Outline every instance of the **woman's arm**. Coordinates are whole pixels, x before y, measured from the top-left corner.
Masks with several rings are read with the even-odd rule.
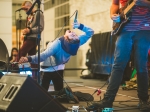
[[[84,32],[86,32],[84,34],[80,35],[79,34],[80,45],[82,45],[88,41],[88,39],[89,39],[93,36],[94,32],[94,30],[82,24],[80,24],[79,28],[77,29],[79,29]]]

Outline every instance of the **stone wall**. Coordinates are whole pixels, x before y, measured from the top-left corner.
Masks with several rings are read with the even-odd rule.
[[[78,19],[80,22],[85,24],[89,26],[94,29],[95,33],[110,31],[111,30],[111,26],[112,22],[109,15],[110,10],[111,0],[70,0],[70,15],[72,15],[76,9],[77,11],[78,9]],[[73,18],[70,19],[73,20]]]
[[[4,42],[6,45],[9,52],[9,54],[12,48],[12,0],[0,0],[0,37]]]

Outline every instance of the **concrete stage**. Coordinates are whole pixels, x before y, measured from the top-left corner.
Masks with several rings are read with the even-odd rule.
[[[136,90],[122,90],[121,86],[120,86],[117,96],[114,103],[114,107],[113,105],[114,111],[112,112],[141,112],[137,107],[138,103],[137,92]],[[93,94],[94,91],[98,88],[99,88],[105,84],[103,83],[107,83],[106,82],[105,80],[97,79],[82,79],[78,77],[64,77],[64,78],[73,91],[80,91],[84,93],[88,93]],[[73,103],[69,104],[63,103],[64,106],[68,108],[74,106],[87,107],[87,103],[85,102],[80,102],[79,104],[75,104]],[[102,91],[102,93],[98,96],[97,97],[97,92],[94,96],[94,101],[96,101],[100,100],[100,95],[102,99],[103,98],[103,94],[104,94],[107,87],[107,85],[101,89]],[[53,89],[52,85],[51,87],[50,85],[49,91],[52,91]],[[82,111],[78,111],[81,112],[85,112],[84,110],[80,110]],[[64,82],[64,86],[66,86],[65,84]],[[150,94],[150,91],[149,92]]]

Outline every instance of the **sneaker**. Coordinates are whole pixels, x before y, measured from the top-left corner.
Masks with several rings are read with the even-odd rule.
[[[140,100],[139,103],[139,109],[142,111],[146,111],[150,110],[150,107],[147,101],[144,101]]]
[[[65,92],[66,96],[69,101],[74,101],[75,103],[79,103],[79,102],[78,98],[74,95],[70,87],[66,86],[68,87],[65,87]]]
[[[101,100],[102,101],[92,103],[92,105],[86,108],[88,111],[94,111],[100,109],[108,108],[112,108],[113,104],[113,100],[110,99],[112,98],[107,98],[103,97],[105,98]]]

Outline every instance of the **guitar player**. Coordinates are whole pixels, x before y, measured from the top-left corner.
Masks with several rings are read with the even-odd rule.
[[[31,12],[32,13],[27,16],[26,24],[26,28],[24,30],[23,28],[21,39],[24,39],[22,47],[19,50],[19,52],[17,57],[17,61],[19,61],[20,57],[25,56],[28,54],[29,55],[35,55],[36,53],[37,42],[38,30],[38,26],[40,23],[40,34],[43,31],[44,27],[44,17],[42,12],[38,11],[34,8],[33,8]],[[25,12],[27,13],[32,6],[32,3],[29,1],[24,1],[22,4],[21,8],[24,9]],[[33,79],[35,79],[36,81],[35,71],[32,71],[32,75]],[[35,64],[31,64],[32,69],[33,68],[35,68],[38,66]],[[40,18],[39,20],[39,16],[40,14]]]
[[[130,21],[127,22],[121,30],[121,31],[118,35],[118,37],[116,43],[115,51],[114,56],[114,66],[113,64],[111,75],[110,82],[107,89],[103,99],[97,103],[93,103],[91,106],[87,107],[87,110],[95,110],[105,108],[112,108],[113,104],[123,76],[123,72],[130,57],[131,52],[135,53],[134,54],[134,57],[135,67],[137,71],[137,82],[138,86],[137,91],[137,95],[139,99],[139,108],[140,110],[145,112],[150,110],[150,107],[148,101],[149,98],[148,91],[149,86],[148,81],[147,60],[148,61],[147,57],[150,44],[150,5],[147,5],[150,1],[142,0],[133,1],[123,0],[112,0],[112,4],[110,8],[110,18],[111,18],[113,22],[117,22],[117,23],[121,22],[119,13],[118,12],[120,8],[125,6],[128,1],[130,3],[135,2],[135,5],[132,7]]]
[[[28,52],[28,55],[34,55],[36,54],[37,39],[38,29],[38,24],[40,23],[40,34],[43,31],[44,27],[44,17],[41,11],[40,14],[38,10],[37,12],[35,8],[33,8],[30,15],[27,16],[26,28],[24,30],[23,28],[21,39],[25,38],[24,39],[24,41],[22,46],[19,51],[19,53],[17,57],[17,61],[19,61],[20,57],[25,56],[27,55]],[[32,5],[33,4],[29,1],[24,1],[22,4],[21,8],[24,9],[25,12],[28,12]],[[39,20],[39,14],[40,16],[40,22]]]

